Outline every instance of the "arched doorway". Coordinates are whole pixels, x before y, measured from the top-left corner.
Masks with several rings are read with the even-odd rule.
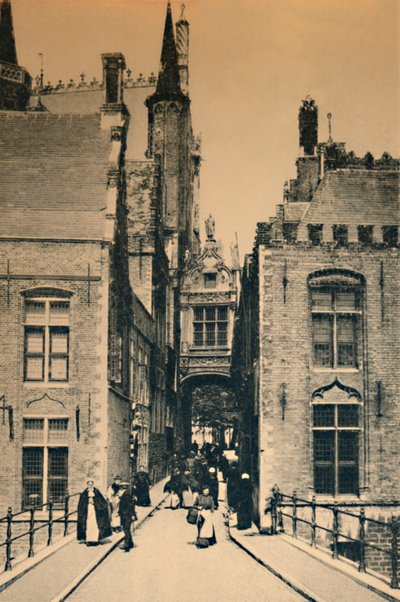
[[[201,446],[204,442],[216,443],[225,449],[234,449],[237,441],[239,418],[239,410],[233,389],[230,376],[222,373],[198,373],[187,376],[181,383],[181,405],[183,420],[184,450],[189,451],[194,440]]]

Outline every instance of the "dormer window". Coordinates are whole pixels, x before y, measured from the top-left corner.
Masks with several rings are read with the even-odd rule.
[[[334,225],[333,228],[333,239],[336,243],[338,247],[345,246],[348,244],[348,227],[345,225]]]
[[[312,245],[317,245],[321,244],[323,237],[323,225],[321,224],[308,224],[308,232],[309,240]]]
[[[396,247],[398,244],[398,226],[394,225],[390,225],[388,226],[383,226],[382,229],[383,243],[390,247]]]
[[[373,242],[373,226],[371,225],[362,225],[357,227],[358,233],[358,240],[361,244],[366,245],[371,245]]]
[[[216,288],[217,278],[217,274],[215,273],[207,273],[205,274],[204,275],[204,284],[205,288],[210,289]]]

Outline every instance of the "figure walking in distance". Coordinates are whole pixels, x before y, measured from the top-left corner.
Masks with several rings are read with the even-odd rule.
[[[135,505],[135,497],[128,483],[122,483],[122,493],[120,498],[119,509],[121,524],[125,537],[124,541],[119,548],[122,549],[126,552],[129,552],[134,546],[132,535],[132,522],[137,520]]]
[[[110,513],[110,517],[111,527],[114,532],[121,532],[121,523],[119,513],[119,507],[121,483],[121,476],[114,476],[114,482],[107,488],[107,499],[109,503]]]
[[[198,548],[205,548],[215,544],[217,542],[215,534],[215,529],[213,520],[214,506],[214,502],[207,485],[203,487],[202,493],[198,494],[194,503],[194,507],[198,510],[198,516],[197,525],[198,535],[196,543]]]
[[[150,484],[150,478],[148,472],[146,472],[143,465],[141,465],[139,470],[135,476],[135,482],[134,480],[135,488],[135,493],[137,501],[137,505],[142,506],[150,506],[151,504],[150,496],[149,492]]]
[[[239,530],[243,530],[251,528],[252,522],[252,484],[248,473],[243,473],[239,482],[237,516],[237,527]]]

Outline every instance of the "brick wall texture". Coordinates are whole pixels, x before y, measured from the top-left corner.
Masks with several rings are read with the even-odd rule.
[[[372,247],[355,252],[350,248],[334,249],[328,245],[316,247],[298,245],[259,246],[260,376],[259,444],[260,456],[260,483],[259,512],[262,520],[266,497],[276,482],[285,494],[296,490],[300,497],[307,497],[313,490],[311,411],[310,403],[312,393],[319,387],[329,385],[337,378],[345,385],[357,389],[361,395],[362,412],[360,456],[360,489],[364,499],[376,502],[398,500],[400,496],[400,481],[398,477],[398,432],[400,421],[400,401],[399,342],[394,333],[399,332],[400,320],[398,266],[399,253],[397,249],[386,250]],[[307,278],[311,273],[326,268],[343,268],[363,275],[365,279],[363,314],[362,360],[358,370],[314,369],[311,363],[312,356],[310,299]],[[377,416],[377,381],[381,381],[383,390],[381,416]],[[286,388],[285,414],[282,419],[281,390],[283,382]]]

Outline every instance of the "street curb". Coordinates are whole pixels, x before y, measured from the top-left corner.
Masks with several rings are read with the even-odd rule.
[[[50,600],[50,602],[64,602],[86,579],[119,545],[123,541],[124,537],[123,535],[115,541],[107,550],[80,573],[65,589]],[[139,529],[159,508],[167,498],[169,494],[163,496],[159,503],[152,508],[138,523],[136,529]]]
[[[18,560],[14,570],[16,571],[14,575],[10,574],[12,572],[3,573],[0,578],[0,593],[4,591],[25,575],[35,568],[61,549],[76,539],[75,531],[54,542],[53,546],[42,548],[33,558],[27,558],[25,557],[18,562]],[[3,580],[5,576],[8,580]]]
[[[355,574],[342,570],[341,565],[334,565],[329,562],[329,558],[324,559],[316,556],[307,550],[293,542],[291,538],[285,535],[284,536],[284,541],[295,548],[304,552],[325,566],[351,579],[356,583],[384,598],[390,602],[399,602],[400,598],[390,594],[390,593],[378,588],[378,587],[364,581]],[[354,570],[355,568],[351,563],[347,564],[346,559],[340,561]],[[370,572],[367,572],[366,575],[379,580],[379,577],[377,577]],[[386,583],[382,581],[382,585],[389,587]],[[325,554],[325,550],[318,550]]]
[[[232,535],[230,525],[229,516],[228,519],[227,525],[228,529],[228,533],[231,540],[241,549],[279,579],[310,602],[327,602],[323,597],[318,596],[293,579],[286,576],[282,573],[274,568],[248,549]]]

